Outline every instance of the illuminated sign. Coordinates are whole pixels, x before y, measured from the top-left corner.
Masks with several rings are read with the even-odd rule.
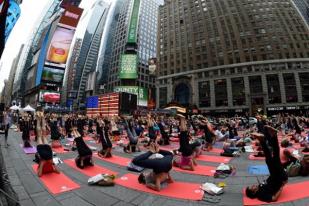
[[[119,76],[120,79],[135,79],[138,77],[137,74],[137,70],[138,58],[136,54],[123,54],[121,57],[121,62]]]

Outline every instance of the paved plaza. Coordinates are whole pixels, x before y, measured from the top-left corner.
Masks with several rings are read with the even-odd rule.
[[[187,201],[167,198],[146,193],[140,192],[117,185],[112,187],[90,186],[87,183],[88,177],[73,169],[65,164],[60,164],[59,167],[62,172],[75,182],[80,185],[80,188],[72,191],[62,193],[58,195],[51,194],[32,170],[34,155],[26,155],[20,147],[21,139],[21,134],[10,130],[9,139],[10,146],[5,149],[3,137],[1,134],[1,149],[6,166],[6,169],[12,186],[18,195],[20,202],[22,206],[56,206],[60,205],[73,206],[83,206],[98,205],[107,206],[111,205],[116,206],[126,205],[161,206],[173,206],[222,205],[230,206],[243,205],[243,200],[242,189],[246,186],[257,182],[257,178],[262,181],[265,176],[253,176],[248,174],[247,169],[248,165],[266,164],[262,161],[248,161],[248,154],[241,154],[241,157],[233,158],[230,163],[236,167],[237,171],[235,176],[231,176],[225,179],[216,179],[211,177],[192,175],[173,171],[171,176],[177,181],[190,182],[200,184],[207,182],[216,183],[221,182],[225,182],[227,186],[224,190],[224,194],[218,196],[219,203],[211,203],[204,201]],[[125,167],[94,158],[96,164],[117,172],[119,177],[130,172]],[[277,205],[296,206],[309,206],[309,198]],[[73,158],[77,155],[76,152],[71,151],[63,154],[56,154],[63,160]],[[114,154],[121,156],[132,158],[133,155],[123,153],[120,148],[116,147],[113,151]],[[308,177],[289,178],[289,182],[297,182],[309,180]],[[198,162],[201,164],[212,166],[218,166],[218,163]],[[88,142],[92,146],[100,147],[100,145]],[[206,199],[209,196],[205,194]]]

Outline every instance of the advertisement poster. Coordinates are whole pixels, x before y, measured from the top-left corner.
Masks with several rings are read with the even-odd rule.
[[[133,8],[130,21],[128,37],[128,43],[136,43],[137,41],[136,36],[137,38],[137,34],[138,20],[139,14],[140,0],[134,0]]]
[[[150,58],[148,62],[149,75],[155,75],[156,73],[156,69],[157,59],[155,58]]]
[[[148,90],[146,88],[134,86],[118,86],[114,88],[114,92],[124,92],[137,95],[138,97],[138,106],[148,107]]]
[[[42,75],[42,80],[46,82],[49,82],[62,83],[63,77],[64,77],[64,73],[65,71],[61,69],[59,69],[48,67],[44,67],[44,69]]]
[[[67,6],[64,12],[61,17],[60,22],[59,20],[59,25],[66,27],[70,29],[74,29],[76,28],[79,21],[83,12],[83,9],[80,8],[75,6]]]
[[[60,93],[55,91],[53,91],[41,90],[40,93],[39,98],[39,102],[44,103],[60,103]]]
[[[70,47],[74,34],[75,31],[73,30],[68,29],[64,28],[58,26],[56,29],[51,41],[47,54],[46,61],[59,64],[66,64]]]
[[[121,57],[121,61],[119,77],[121,79],[135,79],[138,77],[137,74],[137,68],[138,58],[136,54],[123,54]]]

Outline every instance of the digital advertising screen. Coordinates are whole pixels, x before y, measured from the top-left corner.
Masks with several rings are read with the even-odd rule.
[[[44,103],[56,103],[54,104],[60,103],[60,93],[55,91],[41,90],[40,93],[39,98],[39,102]]]
[[[122,54],[121,57],[121,62],[119,76],[120,79],[135,79],[138,77],[137,74],[137,70],[138,58],[136,54]]]
[[[61,27],[58,26],[55,31],[50,44],[47,54],[46,61],[58,64],[66,64],[70,47],[74,34],[75,31]]]
[[[135,86],[117,86],[115,87],[114,88],[114,92],[124,92],[137,95],[138,99],[138,106],[148,107],[148,90],[146,88]]]
[[[49,67],[46,67],[46,65],[43,70],[42,76],[42,80],[46,82],[49,82],[62,83],[62,82],[64,75],[65,70]]]

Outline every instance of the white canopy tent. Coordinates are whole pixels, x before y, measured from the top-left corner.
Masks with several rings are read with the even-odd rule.
[[[35,109],[33,108],[29,105],[26,106],[26,107],[22,109],[24,112],[35,112]]]
[[[14,110],[17,111],[15,110],[20,110],[21,108],[15,105],[14,105],[10,107],[10,110]]]

